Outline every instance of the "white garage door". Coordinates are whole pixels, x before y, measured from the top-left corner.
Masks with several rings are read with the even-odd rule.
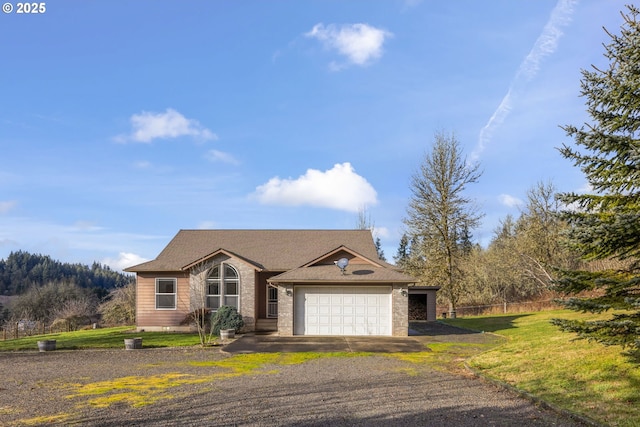
[[[387,286],[367,287],[313,287],[299,286],[295,288],[294,314],[294,335],[391,335],[392,318],[391,313],[391,287]]]

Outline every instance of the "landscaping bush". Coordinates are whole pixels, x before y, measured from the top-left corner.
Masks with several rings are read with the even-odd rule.
[[[234,329],[237,333],[244,325],[244,320],[235,307],[227,306],[222,306],[213,315],[211,319],[212,325],[212,331],[214,335],[220,335],[220,329]]]
[[[194,325],[202,329],[208,330],[208,326],[210,325],[211,315],[211,310],[206,308],[201,308],[188,313],[185,317],[181,322],[180,325]]]

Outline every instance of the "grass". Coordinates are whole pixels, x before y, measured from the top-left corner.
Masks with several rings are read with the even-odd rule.
[[[431,368],[456,374],[468,374],[465,364],[465,360],[483,352],[494,346],[496,344],[454,343],[430,343],[428,346],[428,351],[421,352],[399,353],[382,353],[381,355],[420,365],[427,365]]]
[[[197,334],[154,332],[136,332],[130,327],[118,327],[114,328],[95,329],[34,336],[4,341],[0,341],[0,351],[38,350],[37,340],[56,340],[56,350],[93,349],[124,348],[124,338],[142,337],[144,348],[165,347],[174,347],[198,345],[200,341]]]
[[[508,339],[504,344],[475,356],[468,361],[469,366],[488,377],[508,384],[555,406],[587,417],[608,425],[623,426],[640,426],[640,367],[622,356],[620,347],[606,347],[593,342],[575,339],[575,334],[564,333],[549,323],[552,318],[591,319],[587,315],[563,310],[527,314],[450,319],[446,322],[459,327],[500,334]]]
[[[427,366],[456,373],[463,373],[465,361],[473,369],[490,378],[505,383],[559,408],[582,415],[604,424],[623,427],[640,426],[640,367],[621,356],[619,347],[606,347],[596,343],[575,339],[575,335],[561,332],[549,322],[553,318],[587,319],[586,315],[559,310],[513,315],[503,315],[449,319],[445,323],[465,328],[498,334],[506,338],[501,344],[430,343],[425,352],[388,354],[387,356],[411,363],[414,367],[401,368],[408,375],[419,375],[422,367]],[[177,373],[154,376],[127,377],[81,385],[70,385],[70,398],[87,399],[87,405],[103,407],[118,403],[124,403],[134,407],[172,398],[171,390],[180,385],[215,381],[242,375],[271,374],[278,365],[298,364],[324,357],[368,357],[370,353],[306,353],[263,353],[233,356],[219,360],[187,362],[192,366],[215,370],[199,376]],[[131,328],[123,327],[38,336],[0,342],[0,351],[25,350],[37,351],[37,341],[43,339],[57,339],[57,349],[124,348],[123,339],[142,336],[144,347],[194,346],[199,344],[198,335],[154,332],[134,333]],[[31,420],[37,425],[45,419]]]

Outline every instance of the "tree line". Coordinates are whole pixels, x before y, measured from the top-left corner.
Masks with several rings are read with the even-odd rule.
[[[0,295],[10,296],[23,294],[32,287],[40,287],[51,282],[57,282],[76,283],[80,288],[93,289],[100,296],[106,295],[110,289],[125,285],[131,281],[131,277],[113,270],[108,266],[95,262],[90,266],[78,263],[73,264],[60,262],[46,255],[34,254],[24,251],[11,252],[7,259],[0,260]]]
[[[575,321],[556,319],[552,322],[565,331],[608,345],[622,345],[628,355],[640,360],[640,136],[640,36],[639,9],[629,4],[619,35],[606,31],[612,40],[604,46],[609,68],[582,70],[581,89],[591,121],[580,126],[568,125],[562,127],[575,144],[558,147],[560,155],[572,162],[586,177],[590,189],[583,194],[557,191],[552,183],[539,183],[528,191],[527,200],[518,217],[508,216],[501,221],[487,247],[483,248],[472,240],[472,232],[478,225],[482,216],[472,200],[465,196],[465,188],[481,179],[480,165],[467,161],[454,134],[436,133],[433,145],[412,177],[411,196],[405,220],[406,229],[394,259],[404,270],[420,279],[421,284],[441,286],[439,297],[454,315],[459,304],[486,304],[527,300],[545,295],[557,296],[557,302],[572,310],[600,314],[609,312],[609,316],[594,321]]]
[[[456,307],[491,305],[524,302],[552,297],[554,281],[558,276],[559,269],[576,268],[584,264],[579,253],[571,249],[564,237],[568,230],[568,224],[560,218],[563,206],[557,199],[559,194],[552,182],[539,182],[527,191],[527,200],[520,208],[520,214],[516,217],[509,215],[500,221],[486,247],[474,242],[471,224],[458,217],[459,212],[449,219],[451,232],[424,236],[422,230],[428,222],[415,214],[405,219],[409,229],[402,237],[394,259],[396,264],[426,285],[440,285],[443,291],[439,293],[440,304],[448,304],[450,314],[455,315]],[[440,204],[451,204],[450,198],[441,200]],[[447,139],[445,144],[456,144],[455,139]],[[475,212],[472,217],[474,224],[480,215]],[[438,217],[440,222],[446,220],[433,213],[431,217]],[[444,239],[448,235],[448,241],[440,243],[437,239]],[[418,221],[419,227],[412,227],[413,221]],[[418,205],[418,197],[413,204]],[[467,167],[460,163],[459,167]]]
[[[10,253],[6,260],[0,260],[0,295],[4,297],[0,302],[0,325],[18,325],[24,329],[28,329],[37,323],[69,330],[74,330],[84,325],[100,321],[112,324],[133,324],[135,317],[135,280],[133,276],[114,271],[105,265],[95,262],[91,266],[80,264],[69,264],[54,260],[49,256],[20,251]]]

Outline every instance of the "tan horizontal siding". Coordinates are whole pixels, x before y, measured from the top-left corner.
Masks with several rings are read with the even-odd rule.
[[[189,311],[189,282],[188,275],[184,272],[164,272],[158,273],[146,272],[137,274],[136,313],[136,327],[141,328],[155,326],[179,326]],[[155,288],[156,278],[173,278],[177,279],[177,302],[175,310],[157,310],[155,307]]]

